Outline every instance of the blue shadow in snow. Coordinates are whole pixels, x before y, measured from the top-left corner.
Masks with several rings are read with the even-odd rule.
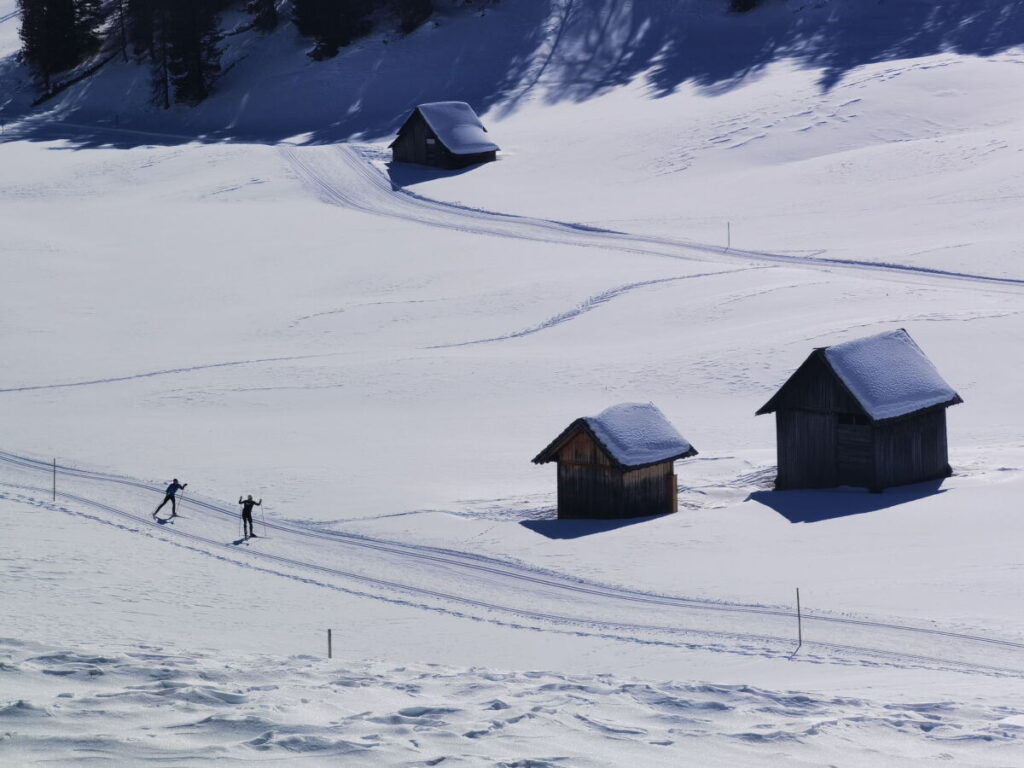
[[[549,539],[574,539],[610,531],[620,528],[657,519],[664,516],[660,516],[608,519],[572,519],[532,520],[520,521],[521,525]]]
[[[468,13],[441,14],[405,39],[380,33],[353,44],[332,61],[311,63],[296,49],[278,64],[280,73],[242,67],[223,74],[211,99],[193,110],[125,110],[122,97],[128,88],[140,93],[148,89],[149,71],[144,65],[113,62],[54,101],[35,108],[27,70],[15,53],[0,59],[0,93],[14,97],[0,100],[0,119],[12,124],[32,116],[43,117],[21,125],[4,140],[67,140],[74,148],[176,145],[194,141],[275,143],[286,139],[315,144],[392,137],[413,106],[423,102],[454,99],[468,101],[490,124],[533,100],[583,102],[616,87],[639,81],[655,99],[691,85],[709,96],[727,92],[759,76],[775,61],[785,60],[820,71],[819,86],[826,91],[840,84],[846,74],[862,65],[949,53],[989,56],[1024,45],[1024,2],[1018,0],[893,0],[889,2],[765,3],[747,14],[729,14],[727,0],[518,0]],[[275,33],[252,41],[248,60],[277,56],[300,41],[292,24],[283,23]],[[890,73],[873,73],[874,78],[894,76],[912,65],[902,64]],[[501,127],[494,126],[494,139],[502,145]],[[58,102],[62,108],[50,115],[45,111]]]
[[[888,489],[881,493],[871,493],[864,489],[846,487],[827,489],[776,491],[757,491],[750,494],[745,501],[754,501],[773,510],[792,523],[813,523],[866,513],[875,512],[945,492],[941,487],[942,480],[935,480]]]
[[[476,164],[458,169],[445,169],[416,164],[389,162],[387,166],[387,172],[394,191],[417,184],[431,181],[436,179],[453,177],[458,176],[478,168],[482,164]]]

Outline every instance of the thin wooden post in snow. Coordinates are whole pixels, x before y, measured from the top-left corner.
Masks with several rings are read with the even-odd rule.
[[[332,658],[332,630],[327,628],[327,637],[328,659]]]
[[[802,645],[802,619],[799,588],[796,588],[797,615],[798,617],[798,650]]]

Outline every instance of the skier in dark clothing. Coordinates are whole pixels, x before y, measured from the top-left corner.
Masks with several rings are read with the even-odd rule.
[[[262,506],[262,498],[258,501],[254,501],[251,493],[244,501],[240,495],[239,502],[242,506],[242,514],[244,538],[257,537],[253,530],[252,510],[254,506]]]
[[[165,498],[151,515],[155,518],[162,507],[169,501],[172,505],[172,512],[171,517],[176,516],[176,503],[175,496],[178,491],[187,487],[187,483],[181,485],[176,477],[166,489]]]

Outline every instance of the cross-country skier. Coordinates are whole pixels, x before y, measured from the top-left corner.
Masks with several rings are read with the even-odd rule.
[[[172,512],[171,517],[176,516],[176,503],[175,496],[178,491],[187,487],[187,483],[181,485],[176,477],[166,489],[165,498],[151,515],[155,518],[162,507],[169,501],[172,505]]]
[[[257,537],[253,530],[252,510],[254,506],[262,506],[262,498],[258,501],[254,501],[251,493],[244,501],[240,495],[239,504],[243,507],[242,512],[244,538]]]

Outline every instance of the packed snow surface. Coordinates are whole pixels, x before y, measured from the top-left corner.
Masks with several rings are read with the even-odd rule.
[[[825,355],[832,368],[872,419],[876,421],[898,417],[937,405],[957,400],[959,396],[940,375],[935,367],[905,330],[899,329],[837,344],[825,349]]]
[[[609,407],[596,416],[583,418],[615,461],[624,467],[640,466],[678,458],[692,451],[692,446],[675,428],[653,403],[623,403]]]
[[[447,149],[455,154],[471,154],[500,150],[486,135],[486,129],[472,108],[465,102],[449,101],[420,104],[418,109],[428,124]]]
[[[871,742],[889,765],[929,765],[929,758],[971,768],[1012,765],[1014,742],[1024,734],[1024,712],[992,702],[910,701],[883,690],[843,696],[773,687],[665,679],[635,680],[612,674],[576,674],[325,659],[306,655],[247,654],[231,659],[204,653],[178,653],[161,645],[66,648],[0,638],[0,665],[18,689],[0,703],[0,759],[6,765],[195,765],[408,766],[486,766],[490,768],[542,768],[641,765],[647,768],[721,768],[758,763],[766,753],[775,756],[776,765],[853,765],[870,768],[871,762],[849,759],[850,742]],[[793,762],[792,755],[803,749],[815,760]]]

